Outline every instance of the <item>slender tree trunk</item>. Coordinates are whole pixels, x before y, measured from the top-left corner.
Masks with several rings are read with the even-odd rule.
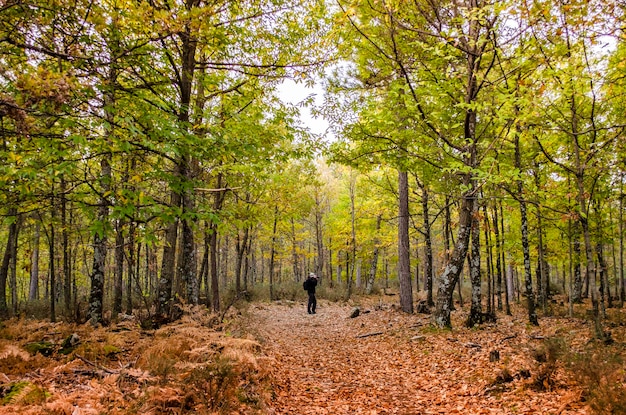
[[[199,287],[197,271],[197,245],[195,241],[194,232],[197,223],[196,219],[189,218],[182,221],[182,241],[183,245],[182,256],[182,278],[185,283],[186,289],[186,299],[189,304],[197,305],[199,300]],[[185,192],[183,199],[183,204],[185,212],[190,213],[195,211],[195,197],[191,190]]]
[[[11,252],[10,257],[11,257],[10,276],[10,280],[11,302],[13,315],[16,316],[18,315],[18,299],[17,276],[17,262],[18,240],[20,229],[21,229],[22,217],[18,216],[15,221],[12,225],[15,225],[14,231],[14,235],[10,238],[11,242],[10,248]]]
[[[123,225],[121,220],[117,220],[115,226],[116,236],[115,251],[114,249],[115,261],[114,286],[114,292],[113,307],[112,311],[113,317],[117,317],[122,312],[123,294],[123,284],[124,262],[124,244]]]
[[[604,252],[602,243],[598,242],[596,244],[596,253],[598,260],[599,269],[600,289],[600,299],[601,311],[603,318],[606,318],[606,307],[612,308],[612,302],[609,288],[607,267],[606,262],[604,256]]]
[[[250,265],[250,260],[252,245],[253,232],[248,231],[249,234],[246,241],[245,248],[245,252],[243,268],[243,287],[245,292],[249,291],[248,290],[249,277]]]
[[[216,221],[212,220],[209,227],[209,238],[210,260],[211,288],[211,296],[213,309],[216,313],[220,311],[219,285],[218,251],[218,229]],[[214,215],[221,211],[225,196],[225,192],[216,192],[213,201],[213,207]],[[216,179],[216,188],[220,190],[223,186],[223,177],[222,173],[218,173]]]
[[[172,289],[175,275],[176,265],[176,248],[178,240],[178,232],[179,222],[178,218],[174,218],[171,223],[167,226],[165,234],[165,242],[163,250],[161,269],[161,273],[158,284],[157,309],[157,314],[163,319],[169,319],[171,315],[172,297]],[[180,194],[176,192],[170,192],[170,205],[173,209],[179,207],[181,202]]]
[[[374,248],[368,277],[366,285],[366,294],[369,295],[372,293],[374,285],[376,275],[377,271],[379,254],[380,248],[379,246],[380,242],[379,237],[381,226],[382,219],[382,215],[378,214],[376,222],[376,230],[373,243],[374,243]]]
[[[332,250],[332,238],[329,238],[328,247],[328,280],[330,284],[330,288],[333,288],[333,275]]]
[[[297,237],[295,227],[295,222],[294,217],[290,218],[291,230],[291,240],[292,262],[292,270],[295,282],[301,281],[301,277],[299,269],[299,258],[297,250]]]
[[[274,301],[276,299],[275,294],[274,282],[275,278],[275,269],[275,253],[277,234],[278,212],[279,214],[278,206],[275,206],[274,213],[272,236],[270,252],[269,278],[270,301]]]
[[[498,212],[498,208],[497,204],[494,204],[493,209],[493,218],[494,230],[496,249],[496,278],[497,294],[496,292],[497,300],[497,308],[499,311],[503,311],[502,290],[502,272],[503,270],[501,258],[502,258],[502,246],[500,236],[500,228]]]
[[[244,225],[245,227],[243,237],[237,234],[236,249],[237,253],[235,275],[235,288],[238,296],[241,291],[241,285],[242,270],[244,262],[244,257],[246,253],[246,249],[249,233],[249,225]]]
[[[425,185],[424,186],[420,186],[422,191],[422,196],[421,198],[423,214],[423,220],[425,244],[424,249],[425,260],[424,279],[427,298],[426,299],[428,307],[434,306],[433,293],[433,254],[432,243],[431,228],[429,212],[429,195],[428,190]]]
[[[620,282],[619,299],[619,304],[620,308],[624,308],[624,300],[626,300],[626,288],[624,283],[626,282],[626,278],[624,278],[624,175],[623,171],[620,175],[620,184],[619,207],[619,278]]]
[[[89,302],[88,319],[93,326],[103,323],[104,282],[107,252],[107,238],[109,223],[109,214],[108,201],[105,196],[110,192],[112,175],[109,155],[104,155],[100,164],[101,175],[100,180],[101,194],[103,195],[100,200],[97,215],[101,230],[94,233],[94,251],[92,271],[90,277],[91,285]],[[53,274],[51,274],[51,305],[55,302],[53,292],[54,288]],[[51,231],[52,239],[55,231]]]
[[[483,204],[484,222],[484,230],[485,244],[486,262],[488,294],[487,295],[488,299],[487,306],[487,314],[491,317],[495,317],[495,280],[493,262],[493,254],[491,234],[491,225],[489,219],[487,204]]]
[[[61,208],[61,224],[62,228],[61,232],[62,244],[63,265],[62,269],[63,273],[63,296],[65,313],[68,318],[71,314],[72,293],[71,288],[71,275],[69,239],[68,230],[69,226],[67,222],[67,199],[66,195],[67,191],[67,184],[63,175],[62,175],[60,180],[61,188],[60,196]]]
[[[462,271],[468,248],[471,231],[471,221],[475,197],[473,189],[465,192],[460,205],[457,238],[450,259],[447,263],[442,274],[439,279],[439,286],[437,292],[436,302],[433,317],[435,324],[440,327],[451,327],[451,312],[453,304],[452,299],[453,291]]]
[[[210,232],[209,227],[207,222],[205,220],[204,226],[203,239],[204,243],[204,247],[203,256],[201,264],[200,275],[201,280],[204,281],[204,296],[206,300],[206,304],[208,308],[211,308],[210,292],[209,269],[210,240]]]
[[[583,282],[581,268],[581,247],[579,233],[579,224],[577,221],[574,225],[573,240],[572,246],[573,244],[574,256],[573,258],[574,264],[573,263],[574,273],[573,302],[578,304],[582,303],[583,295]]]
[[[503,210],[502,203],[500,200],[499,204],[500,220],[500,227],[502,234],[500,243],[500,247],[501,269],[505,280],[504,283],[505,309],[506,315],[512,315],[510,305],[511,298],[513,293],[512,280],[510,280],[506,274],[507,264],[505,256],[505,251],[504,244],[505,238],[504,215]]]
[[[315,192],[315,233],[316,237],[317,259],[315,267],[317,276],[321,279],[323,277],[324,261],[323,229],[323,221],[322,202],[319,188],[316,187]],[[329,271],[329,279],[332,287],[332,268]],[[329,263],[332,262],[329,258]]]
[[[467,327],[471,327],[482,323],[482,313],[481,272],[480,236],[480,223],[478,217],[478,204],[475,200],[472,214],[471,225],[471,253],[469,258],[470,262],[470,279],[472,290],[470,313],[466,322]]]
[[[355,208],[356,192],[356,175],[351,171],[350,186],[349,192],[350,194],[350,204],[351,226],[351,236],[349,250],[351,254],[352,266],[346,269],[348,273],[347,278],[347,282],[346,301],[351,297],[353,289],[354,275],[356,267],[356,254],[357,250],[356,229],[356,212]],[[410,269],[409,271],[409,280],[410,278]]]
[[[522,245],[524,264],[524,275],[525,289],[527,300],[528,315],[530,324],[534,325],[538,325],[538,319],[535,308],[535,303],[532,285],[531,264],[530,255],[527,210],[523,186],[523,182],[521,179],[517,181],[517,190],[519,201],[520,209]],[[515,166],[521,173],[521,157],[519,141],[519,134],[515,135]]]
[[[573,315],[573,305],[574,301],[573,294],[573,282],[574,260],[572,238],[573,229],[571,218],[568,218],[568,226],[567,230],[568,244],[569,273],[568,298],[568,309],[570,319]]]
[[[31,264],[30,277],[29,290],[28,301],[34,301],[39,299],[39,270],[40,248],[40,223],[38,219],[35,223],[35,227],[33,239],[33,248],[31,256]]]
[[[131,315],[133,314],[133,281],[136,281],[136,292],[141,295],[141,287],[139,277],[139,267],[140,245],[137,244],[137,251],[135,250],[136,244],[135,237],[136,227],[134,223],[131,223],[129,227],[128,244],[128,255],[127,264],[128,274],[126,284],[126,314]]]
[[[410,264],[409,229],[409,194],[408,175],[406,171],[398,170],[399,190],[399,195],[398,240],[398,277],[400,285],[400,307],[406,313],[413,313],[412,283],[411,279]]]

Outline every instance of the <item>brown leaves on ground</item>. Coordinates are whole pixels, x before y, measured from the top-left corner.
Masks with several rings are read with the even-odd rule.
[[[268,383],[259,344],[255,340],[235,338],[209,326],[214,316],[198,308],[187,310],[187,314],[179,321],[156,330],[142,330],[137,321],[130,320],[104,328],[94,329],[88,325],[79,326],[22,320],[5,321],[0,329],[0,414],[48,415],[195,414],[249,414],[262,413],[263,403],[268,400],[262,387]],[[61,352],[61,343],[74,332],[80,340],[77,346],[66,355]],[[45,356],[39,352],[27,353],[24,349],[38,350],[30,346],[39,344],[51,345]]]
[[[500,315],[498,323],[470,329],[462,328],[463,311],[457,312],[454,331],[434,329],[425,315],[407,315],[382,304],[370,303],[361,306],[367,312],[356,318],[348,318],[353,307],[322,303],[316,315],[307,315],[304,304],[257,306],[250,311],[259,339],[276,361],[272,368],[274,383],[274,398],[270,406],[275,414],[365,414],[369,415],[396,414],[591,414],[586,406],[583,389],[573,380],[565,366],[563,355],[587,346],[591,329],[583,319],[543,318],[539,328],[527,325],[523,314],[512,317]],[[623,331],[616,342],[624,345]],[[622,382],[626,381],[622,370]]]
[[[426,315],[406,315],[380,299],[359,299],[360,316],[349,318],[354,305],[320,302],[317,315],[307,315],[305,303],[252,304],[244,313],[233,310],[228,326],[214,327],[215,317],[200,308],[189,308],[181,320],[156,330],[142,330],[134,319],[102,328],[21,320],[5,321],[0,328],[0,414],[51,415],[126,414],[291,414],[295,415],[318,414],[412,415],[421,414],[550,414],[625,413],[626,377],[620,358],[625,355],[624,310],[614,310],[605,325],[611,329],[614,343],[607,346],[590,341],[591,325],[584,320],[585,308],[578,309],[578,318],[541,318],[539,328],[527,325],[522,308],[514,317],[499,315],[498,323],[467,329],[462,324],[466,316],[463,309],[454,312],[454,330],[434,329]],[[62,352],[61,344],[74,332],[80,340],[73,350]]]

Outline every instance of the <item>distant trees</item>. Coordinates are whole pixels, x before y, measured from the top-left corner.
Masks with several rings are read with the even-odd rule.
[[[188,1],[73,3],[72,7],[47,2],[7,3],[0,14],[0,207],[1,211],[0,316],[4,318],[42,304],[51,318],[87,318],[95,325],[141,306],[157,322],[175,317],[178,303],[204,304],[220,311],[226,294],[236,299],[260,286],[276,299],[310,271],[320,275],[323,289],[342,290],[343,297],[397,282],[402,311],[413,313],[415,295],[423,296],[437,326],[450,327],[455,295],[460,301],[469,277],[473,300],[467,324],[477,325],[523,293],[530,323],[538,324],[537,309],[549,314],[549,295],[564,291],[573,303],[591,295],[599,337],[603,308],[624,300],[623,227],[624,48],[613,28],[622,20],[615,5],[597,2],[531,3],[467,1],[419,2],[342,0],[328,10],[323,1]],[[328,76],[324,113],[337,137],[328,147],[296,123],[297,111],[276,99],[276,86],[286,77],[304,80],[325,61],[336,63]]]
[[[492,281],[503,281],[505,259],[523,264],[525,292],[530,322],[536,325],[535,296],[544,306],[552,289],[548,264],[566,253],[556,248],[549,249],[547,228],[564,228],[561,221],[577,218],[586,249],[585,268],[594,306],[597,310],[595,282],[599,276],[592,247],[596,237],[601,247],[606,241],[599,232],[593,238],[589,232],[594,191],[615,164],[612,152],[605,152],[623,132],[619,122],[612,121],[608,109],[617,104],[602,72],[610,56],[598,46],[604,41],[597,33],[611,34],[616,10],[613,4],[592,2],[558,5],[538,1],[531,5],[506,2],[491,3],[474,0],[442,3],[416,2],[409,6],[397,1],[343,1],[336,19],[343,25],[341,55],[353,64],[332,80],[330,92],[346,94],[328,111],[333,115],[349,109],[355,117],[335,117],[344,142],[335,145],[339,160],[360,166],[364,170],[384,165],[405,166],[442,198],[455,200],[457,233],[454,247],[436,282],[437,294],[433,320],[440,326],[450,326],[453,292],[461,274],[471,243],[472,307],[468,324],[479,323],[483,318],[481,292],[484,282],[480,268],[487,270],[489,298],[496,294]],[[500,206],[504,203],[508,208],[507,227],[497,224],[496,245],[515,246],[521,236],[515,257],[504,258],[500,249],[495,262],[490,246],[493,229],[485,228],[485,241],[480,241],[481,226],[487,226],[489,211],[478,206]],[[510,217],[511,202],[503,198],[502,189],[519,204],[519,216]],[[565,196],[544,201],[547,187]],[[557,187],[567,179],[576,187],[567,189]],[[533,286],[533,262],[536,261],[536,290]],[[438,175],[429,174],[425,166],[433,166]],[[488,299],[488,312],[493,312],[492,298]],[[422,234],[430,229],[429,223],[423,223]],[[567,202],[574,193],[577,205]],[[480,257],[482,243],[488,255]],[[425,219],[430,212],[424,206],[422,214]],[[570,242],[576,242],[576,233],[570,235]],[[594,167],[599,159],[603,169]],[[536,255],[532,254],[532,245],[537,246]],[[550,162],[556,170],[546,167]]]

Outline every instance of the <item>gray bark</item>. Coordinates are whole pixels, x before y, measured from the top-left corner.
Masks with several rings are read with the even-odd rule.
[[[461,272],[462,271],[468,248],[471,231],[471,220],[475,197],[473,189],[464,193],[459,212],[459,222],[456,241],[450,258],[442,274],[439,279],[439,284],[436,297],[435,310],[433,314],[434,323],[439,327],[451,327],[452,294]]]
[[[532,284],[531,263],[530,256],[527,208],[524,193],[523,181],[521,179],[517,181],[517,195],[520,206],[521,234],[522,238],[522,245],[524,265],[524,275],[525,289],[527,300],[528,315],[530,324],[534,325],[538,325],[538,319],[535,308],[535,303]],[[519,131],[515,138],[515,166],[521,174],[522,169],[521,160],[521,156],[519,138]]]
[[[398,170],[399,188],[399,195],[398,199],[399,205],[398,230],[398,276],[400,287],[400,307],[406,313],[413,313],[413,306],[412,285],[410,267],[409,227],[409,218],[408,176],[407,172]]]
[[[471,244],[470,265],[469,269],[470,273],[470,279],[472,291],[470,313],[466,322],[467,327],[473,327],[474,325],[482,323],[482,311],[481,270],[480,235],[480,222],[478,218],[478,202],[474,202],[473,212],[471,222]]]
[[[421,186],[422,194],[421,198],[423,215],[424,236],[425,244],[424,248],[425,262],[424,276],[425,288],[427,295],[427,305],[430,307],[434,306],[433,293],[433,254],[432,243],[431,228],[429,212],[429,194],[426,186]]]
[[[108,159],[109,155],[104,155],[100,164],[100,183],[102,196],[99,202],[98,212],[97,216],[102,231],[94,233],[94,251],[92,271],[90,277],[91,286],[90,291],[88,314],[88,319],[93,326],[103,323],[104,283],[107,252],[107,239],[109,215],[108,201],[104,195],[109,193],[111,186],[111,180],[112,176],[110,163]],[[54,284],[53,278],[51,278],[51,304],[55,303],[53,290]]]
[[[115,263],[114,284],[113,307],[112,311],[113,317],[115,317],[122,312],[123,294],[123,283],[124,261],[124,239],[122,227],[123,226],[120,220],[118,220],[115,227],[116,235],[115,249],[114,251]]]
[[[31,267],[30,274],[29,291],[28,300],[31,301],[37,300],[39,297],[39,270],[40,248],[40,222],[36,220],[33,241],[33,250],[31,256]]]
[[[380,242],[378,237],[381,226],[382,217],[380,214],[377,216],[376,227],[376,231],[374,239],[374,249],[368,277],[366,285],[366,294],[370,295],[373,290],[378,265],[379,251],[380,251],[379,244]]]

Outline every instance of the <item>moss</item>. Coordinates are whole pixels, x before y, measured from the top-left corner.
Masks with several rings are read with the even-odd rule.
[[[108,345],[108,344],[103,346],[103,351],[106,356],[111,356],[116,354],[121,353],[122,350],[119,348],[113,345]]]
[[[35,342],[29,343],[24,346],[24,349],[33,355],[36,355],[38,352],[44,356],[48,357],[52,355],[54,351],[54,344],[50,342],[42,341],[44,342]]]

